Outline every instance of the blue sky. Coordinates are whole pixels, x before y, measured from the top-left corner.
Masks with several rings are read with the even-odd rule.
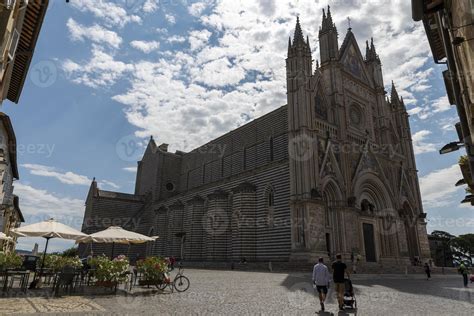
[[[456,118],[455,109],[448,104],[441,74],[445,66],[434,65],[423,28],[411,20],[409,1],[359,1],[290,1],[134,0],[71,0],[69,4],[58,0],[51,0],[19,105],[4,102],[3,109],[12,119],[17,137],[21,180],[15,183],[15,192],[20,196],[22,209],[29,224],[51,216],[80,229],[85,201],[91,178],[96,177],[102,189],[133,192],[135,176],[134,169],[149,136],[171,145],[171,150],[188,150],[286,103],[285,72],[285,59],[288,37],[293,33],[296,15],[300,15],[304,33],[309,35],[314,59],[320,57],[317,36],[323,9],[330,2],[341,45],[346,32],[348,15],[362,52],[365,52],[365,41],[372,36],[384,67],[384,79],[388,92],[393,79],[409,110],[425,210],[429,218],[429,230],[442,229],[457,234],[472,232],[474,227],[474,214],[470,208],[459,204],[464,196],[463,189],[452,186],[461,176],[457,165],[458,153],[442,156],[436,151],[444,144],[457,138],[453,128]],[[59,249],[69,246],[71,242],[56,240],[51,243],[52,249]],[[20,239],[19,248],[30,249],[36,240]]]

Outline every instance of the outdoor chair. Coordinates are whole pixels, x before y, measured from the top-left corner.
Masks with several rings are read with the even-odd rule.
[[[63,268],[63,269],[59,274],[56,281],[54,285],[54,290],[55,296],[58,296],[60,289],[62,288],[67,290],[68,294],[74,289],[74,283],[76,275],[75,270],[73,267],[67,266]]]

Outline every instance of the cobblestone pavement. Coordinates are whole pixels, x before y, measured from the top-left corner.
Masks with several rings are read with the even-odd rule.
[[[310,284],[310,274],[296,273],[291,274],[230,271],[185,270],[185,274],[191,279],[191,288],[186,293],[162,293],[150,290],[146,296],[142,293],[90,296],[72,296],[55,299],[37,297],[15,298],[0,298],[0,314],[10,314],[14,312],[21,314],[75,314],[100,315],[109,314],[132,315],[144,314],[151,315],[324,315],[472,315],[474,310],[474,283],[468,289],[463,288],[461,276],[454,275],[446,276],[436,275],[429,282],[420,275],[413,276],[395,275],[355,275],[353,280],[358,306],[357,310],[338,313],[335,295],[331,287],[325,313],[319,313],[319,303]]]

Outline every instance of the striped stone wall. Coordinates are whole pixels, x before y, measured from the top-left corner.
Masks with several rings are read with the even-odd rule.
[[[291,229],[289,199],[289,172],[287,159],[283,159],[277,162],[243,173],[237,177],[232,177],[201,188],[187,192],[166,200],[154,203],[153,208],[156,212],[155,231],[160,237],[153,247],[153,255],[168,256],[179,256],[180,239],[174,236],[180,230],[186,233],[185,252],[184,259],[195,261],[240,261],[243,257],[248,261],[288,261],[291,249]],[[266,194],[270,185],[276,194],[272,211],[273,217],[272,225],[269,224]],[[175,207],[183,203],[182,209]],[[173,225],[166,224],[172,221]]]

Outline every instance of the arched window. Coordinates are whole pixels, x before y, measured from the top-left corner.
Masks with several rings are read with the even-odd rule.
[[[320,95],[316,95],[315,100],[315,111],[316,117],[321,119],[326,120],[328,119],[328,111],[326,105]]]
[[[274,221],[274,200],[275,196],[274,191],[272,187],[268,187],[265,192],[266,209],[267,213],[267,223],[268,227],[273,227]]]

